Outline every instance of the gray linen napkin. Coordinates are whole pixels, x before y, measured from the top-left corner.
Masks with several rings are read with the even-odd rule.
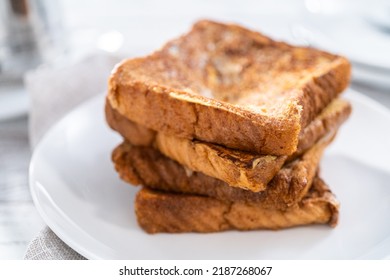
[[[69,111],[77,105],[93,96],[105,91],[107,87],[107,78],[114,65],[120,61],[119,57],[112,56],[105,53],[96,53],[85,58],[74,64],[55,68],[48,66],[41,67],[27,74],[25,80],[25,85],[31,100],[29,120],[30,146],[34,147],[49,128]],[[28,260],[66,260],[71,259],[78,260],[84,258],[68,246],[51,231],[50,227],[45,227],[32,242],[28,245],[26,253],[24,258]]]
[[[86,259],[76,252],[63,242],[49,227],[45,226],[40,232],[33,240],[28,246],[26,253],[24,257],[25,260],[81,260]]]

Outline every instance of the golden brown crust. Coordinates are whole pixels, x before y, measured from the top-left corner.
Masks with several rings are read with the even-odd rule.
[[[155,140],[156,132],[145,127],[140,125],[137,125],[120,114],[110,106],[109,102],[106,99],[105,108],[105,114],[106,120],[109,126],[114,130],[120,133],[127,140],[134,145],[141,146],[152,146]]]
[[[339,98],[334,100],[307,126],[300,132],[298,149],[292,157],[294,157],[301,154],[316,143],[320,139],[326,135],[330,131],[337,130],[341,124],[351,115],[352,107],[348,101]],[[157,132],[131,121],[122,115],[112,107],[108,101],[105,102],[105,113],[107,122],[111,128],[119,133],[133,145],[142,146],[154,146]],[[240,151],[236,150],[225,148],[227,150],[239,152]]]
[[[207,175],[221,180],[225,182],[230,186],[249,190],[253,192],[263,191],[271,180],[283,165],[288,156],[257,155],[257,156],[250,153],[225,148],[221,146],[198,141],[190,141],[186,139],[168,136],[158,133],[155,142],[155,146],[161,153],[185,166],[191,170],[201,172]]]
[[[118,146],[114,151],[112,157],[115,167],[121,178],[125,181],[135,185],[141,185],[149,187],[153,189],[172,192],[202,195],[216,198],[220,200],[229,201],[241,201],[260,204],[265,208],[269,208],[284,209],[300,201],[310,187],[323,151],[331,140],[329,137],[324,139],[307,151],[302,157],[291,162],[284,166],[269,183],[265,191],[255,193],[250,191],[239,188],[234,188],[222,181],[199,172],[194,172],[184,168],[183,166],[172,160],[166,157],[154,149],[145,147],[138,147],[125,143]]]
[[[350,115],[352,111],[351,104],[347,101],[340,98],[337,98],[330,103],[310,124],[303,129],[300,135],[299,140],[298,148],[296,153],[292,157],[299,155],[311,147],[320,139],[326,135],[330,131],[335,131],[347,120]]]
[[[149,233],[166,232],[175,233],[195,231],[196,232],[216,232],[226,230],[230,228],[224,218],[224,213],[228,212],[229,204],[210,198],[191,195],[178,195],[158,192],[143,188],[137,193],[135,205],[135,210],[138,222],[143,229]]]
[[[281,210],[264,208],[259,204],[254,204],[242,202],[229,202],[203,196],[183,194],[175,194],[157,191],[146,188],[141,189],[137,194],[135,204],[137,219],[140,225],[146,232],[151,233],[167,232],[171,233],[194,232],[217,232],[231,229],[244,230],[267,229],[279,229],[316,223],[321,224],[328,223],[332,226],[336,226],[338,215],[339,203],[329,189],[321,179],[316,178],[310,190],[304,198],[297,204],[285,210]]]
[[[310,48],[293,47],[284,43],[274,41],[260,34],[235,25],[228,25],[207,21],[197,22],[189,33],[168,43],[160,50],[147,57],[128,60],[118,66],[110,77],[108,98],[111,105],[129,119],[151,129],[182,138],[195,139],[220,144],[226,147],[264,154],[277,155],[289,155],[296,151],[301,127],[306,127],[322,109],[326,107],[348,84],[350,73],[350,65],[346,59]]]
[[[209,143],[170,136],[147,129],[128,120],[113,109],[106,102],[106,111],[107,121],[112,128],[116,130],[133,145],[153,146],[165,155],[192,170],[198,171],[221,180],[232,186],[248,189],[252,191],[262,191],[283,165],[287,158],[287,156],[258,155],[236,150],[225,148],[221,146]],[[302,152],[313,146],[316,141],[331,131],[335,131],[346,119],[350,115],[351,108],[349,103],[340,99],[336,99],[309,125],[308,125],[300,136],[299,148],[294,158]]]
[[[328,220],[328,224],[332,227],[337,226],[339,217],[339,212],[340,204],[336,197],[331,191],[326,183],[318,176],[316,176],[313,181],[313,186],[306,195],[309,199],[307,200],[303,199],[301,203],[304,204],[309,204],[315,202],[320,202],[326,204],[331,215],[330,219]]]

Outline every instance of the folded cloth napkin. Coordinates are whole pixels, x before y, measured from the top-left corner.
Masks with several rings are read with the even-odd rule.
[[[49,227],[45,226],[38,235],[33,240],[28,246],[26,253],[24,257],[25,260],[81,260],[86,259],[76,252],[63,242]]]
[[[61,67],[43,66],[27,74],[25,80],[25,85],[30,97],[31,104],[29,116],[29,125],[30,141],[31,147],[35,147],[41,138],[47,130],[70,110],[85,100],[106,90],[108,76],[114,65],[120,61],[120,58],[104,53],[97,53],[84,58],[80,61],[74,64]],[[46,260],[53,259],[57,260],[72,259],[85,259],[68,246],[52,232],[50,228],[45,227],[38,235],[28,246],[24,259],[39,259]]]

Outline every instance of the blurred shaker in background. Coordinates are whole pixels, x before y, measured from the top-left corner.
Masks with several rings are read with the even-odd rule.
[[[61,21],[61,13],[58,1],[54,0],[2,0],[0,3],[0,84],[18,83],[22,82],[23,76],[26,71],[35,67],[44,62],[53,60],[61,49],[64,43]]]

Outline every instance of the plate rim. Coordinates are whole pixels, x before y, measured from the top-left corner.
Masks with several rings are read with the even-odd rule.
[[[355,54],[348,53],[342,52],[349,48],[344,47],[344,48],[337,47],[337,42],[329,36],[327,32],[322,29],[324,25],[324,21],[329,21],[331,16],[328,14],[314,14],[308,11],[308,16],[306,19],[296,23],[294,27],[302,28],[306,31],[303,31],[309,33],[305,35],[301,34],[296,39],[307,40],[311,44],[317,48],[323,49],[324,47],[320,42],[322,38],[326,39],[327,46],[331,46],[331,48],[325,48],[325,50],[340,54],[349,58],[352,63],[358,66],[368,68],[375,71],[385,72],[386,73],[390,72],[390,63],[379,62],[376,58],[374,62],[366,58],[362,58]],[[351,15],[347,17],[344,15],[336,15],[336,19],[341,19],[345,21],[357,20],[369,27],[374,28],[365,18],[360,18],[356,16]],[[332,17],[332,20],[335,21],[335,17]]]
[[[105,259],[94,253],[93,253],[84,246],[69,236],[58,227],[56,222],[52,221],[51,219],[44,210],[38,197],[38,193],[36,190],[37,187],[35,183],[34,176],[34,164],[36,159],[39,155],[39,151],[41,150],[45,143],[55,131],[56,127],[57,127],[63,122],[65,122],[69,115],[100,98],[105,94],[104,93],[100,93],[86,100],[85,100],[67,112],[56,122],[52,125],[38,142],[34,149],[30,162],[28,171],[29,177],[28,181],[30,193],[34,204],[39,214],[48,227],[67,245],[76,252],[82,256],[88,259],[93,259],[98,260]]]

